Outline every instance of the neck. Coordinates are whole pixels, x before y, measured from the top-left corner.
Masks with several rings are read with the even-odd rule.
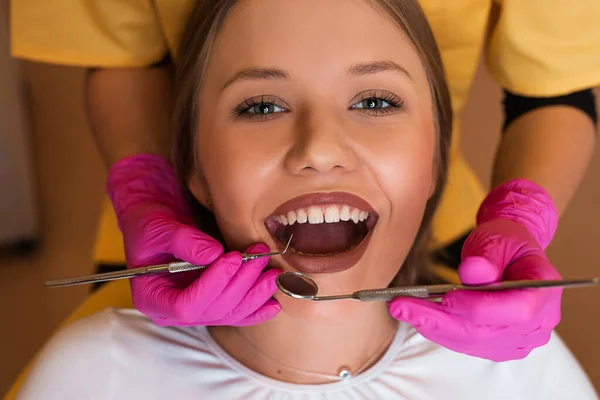
[[[286,314],[284,308],[275,319],[259,325],[239,328],[231,327],[215,327],[210,330],[213,337],[227,352],[243,364],[261,374],[282,381],[309,384],[331,382],[331,379],[303,373],[299,371],[332,375],[338,375],[342,368],[347,368],[353,374],[360,373],[379,360],[386,350],[398,323],[390,316],[385,302],[376,303],[359,303],[353,304],[351,313],[344,313],[343,318],[326,321],[305,317],[299,317]],[[313,308],[320,305],[312,303]]]

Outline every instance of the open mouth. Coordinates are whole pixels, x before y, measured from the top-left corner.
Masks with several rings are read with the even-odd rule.
[[[291,263],[293,267],[303,272],[321,273],[328,272],[337,272],[351,267],[358,262],[364,251],[378,218],[377,214],[367,202],[359,197],[348,193],[315,193],[301,196],[284,203],[264,223],[272,236],[283,246],[293,234],[289,251],[284,257]]]

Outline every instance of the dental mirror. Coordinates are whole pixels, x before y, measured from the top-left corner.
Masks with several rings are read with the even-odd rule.
[[[295,298],[312,300],[318,295],[318,286],[314,280],[298,272],[286,272],[279,275],[276,280],[276,283],[280,291],[289,296]]]
[[[400,296],[433,299],[442,297],[445,293],[455,290],[484,291],[499,291],[513,289],[561,287],[568,288],[594,286],[598,284],[599,278],[580,280],[531,280],[507,281],[485,285],[479,285],[475,286],[455,284],[412,286],[366,290],[362,290],[349,294],[326,296],[318,297],[318,285],[314,280],[299,272],[284,272],[277,277],[276,284],[280,291],[290,297],[304,300],[321,301],[347,299],[354,299],[365,302],[376,301],[388,301]]]

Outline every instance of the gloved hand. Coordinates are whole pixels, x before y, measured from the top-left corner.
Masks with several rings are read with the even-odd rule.
[[[560,312],[562,289],[558,288],[524,289],[501,292],[480,292],[456,291],[447,293],[439,304],[420,299],[398,298],[389,303],[390,314],[397,319],[409,323],[424,337],[446,348],[465,354],[495,361],[504,361],[524,358],[535,348],[545,345],[549,340],[552,331],[560,321]],[[467,239],[462,249],[462,261],[458,271],[461,282],[467,284],[483,284],[508,280],[524,280],[535,279],[552,280],[561,278],[544,253],[556,230],[558,216],[550,197],[543,189],[529,181],[518,179],[499,186],[489,194],[478,212],[477,226]]]
[[[240,252],[231,252],[223,255],[223,247],[214,239],[194,228],[192,221],[171,164],[165,159],[156,155],[136,155],[117,162],[109,171],[107,190],[115,209],[123,237],[128,268],[171,262],[176,258],[198,265],[211,265],[204,271],[195,271],[173,274],[162,274],[129,279],[135,307],[158,325],[228,325],[237,326],[257,324],[273,318],[280,310],[279,304],[271,298],[276,289],[275,279],[279,271],[273,269],[263,272],[268,260],[268,256],[242,264]],[[251,247],[247,252],[261,253],[270,251],[266,245],[259,244]]]

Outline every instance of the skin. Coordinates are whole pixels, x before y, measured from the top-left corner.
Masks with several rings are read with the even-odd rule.
[[[156,154],[168,158],[170,146],[169,133],[172,103],[173,81],[171,69],[169,65],[153,68],[101,69],[88,71],[86,83],[86,101],[88,118],[102,157],[108,168],[121,159],[136,154]]]
[[[229,15],[214,46],[200,92],[199,118],[195,150],[197,165],[189,186],[199,201],[212,208],[229,247],[241,250],[253,243],[262,242],[273,248],[276,244],[263,223],[280,204],[303,193],[345,191],[363,197],[380,215],[369,246],[362,258],[353,268],[339,273],[315,275],[322,295],[386,286],[390,283],[413,243],[427,202],[434,190],[434,152],[436,136],[428,81],[418,55],[401,29],[365,1],[315,0],[289,2],[263,0],[241,3]],[[265,375],[292,382],[315,382],[315,378],[279,371],[278,365],[258,356],[239,335],[243,335],[262,351],[278,361],[294,368],[335,374],[342,364],[355,369],[372,356],[397,325],[390,316],[385,302],[374,303],[346,302],[316,303],[294,300],[276,293],[283,310],[276,318],[262,325],[242,328],[223,327],[210,329],[216,340],[238,360]],[[251,119],[231,113],[241,102],[263,95],[287,112],[272,113],[265,119]],[[386,100],[392,96],[404,102],[403,106],[381,114],[348,108],[383,92]],[[402,67],[406,73],[392,69],[368,74],[346,73],[352,65],[389,60]],[[286,77],[239,79],[227,85],[238,72],[248,68],[271,68],[285,71]],[[293,270],[278,256],[271,263],[285,271]]]
[[[493,169],[492,187],[518,177],[528,179],[538,184],[547,190],[554,202],[560,215],[564,212],[582,180],[595,148],[596,128],[589,117],[581,111],[572,107],[562,106],[551,106],[535,110],[520,117],[509,125],[500,142]]]

